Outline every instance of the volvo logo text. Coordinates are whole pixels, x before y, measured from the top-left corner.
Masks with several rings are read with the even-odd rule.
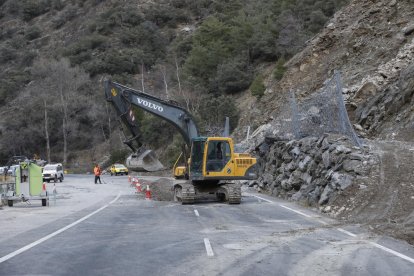
[[[138,104],[149,108],[152,109],[159,111],[159,112],[163,112],[163,107],[147,101],[142,99],[138,97],[137,98]]]

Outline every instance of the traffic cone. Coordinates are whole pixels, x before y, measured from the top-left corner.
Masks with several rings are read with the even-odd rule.
[[[151,200],[151,193],[149,185],[147,185],[146,188],[146,200]]]
[[[135,183],[136,188],[136,192],[138,193],[142,192],[141,185],[137,179],[136,185]]]
[[[42,185],[42,193],[41,194],[42,196],[47,195],[46,185],[45,181]]]
[[[137,180],[134,176],[132,179],[131,185],[132,187],[136,185]]]

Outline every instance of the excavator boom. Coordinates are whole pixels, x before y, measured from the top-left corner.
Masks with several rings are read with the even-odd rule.
[[[169,122],[176,127],[183,137],[189,147],[191,144],[191,139],[199,136],[199,132],[196,123],[192,116],[188,111],[174,103],[167,101],[158,98],[138,90],[133,89],[109,80],[105,81],[105,92],[107,101],[112,102],[120,117],[129,128],[135,140],[139,143],[140,133],[131,109],[131,105],[134,105]]]

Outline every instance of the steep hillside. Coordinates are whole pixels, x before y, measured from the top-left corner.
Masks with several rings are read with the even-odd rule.
[[[297,97],[300,98],[315,92],[322,87],[325,81],[330,78],[335,70],[341,71],[344,96],[353,122],[362,126],[366,134],[360,133],[365,137],[389,137],[393,133],[393,138],[408,141],[413,141],[412,131],[414,127],[411,99],[412,91],[406,91],[406,95],[399,94],[406,86],[410,86],[412,70],[409,66],[413,63],[414,33],[414,23],[412,19],[414,8],[412,1],[352,1],[351,4],[339,11],[327,24],[323,31],[308,42],[306,48],[286,63],[287,70],[282,80],[270,85],[260,103],[265,120],[276,116],[280,106],[284,105],[290,91],[294,91]],[[397,126],[392,122],[398,122]]]
[[[300,201],[305,204],[317,207],[322,211],[338,218],[348,219],[358,223],[368,224],[370,228],[414,242],[413,205],[413,193],[412,168],[414,144],[414,23],[413,19],[414,5],[411,1],[364,1],[353,1],[335,14],[320,34],[308,41],[304,50],[297,54],[285,63],[286,71],[281,81],[274,81],[269,75],[266,91],[260,101],[251,103],[254,113],[246,113],[240,118],[244,123],[259,126],[249,146],[252,150],[256,146],[263,159],[259,181],[251,184],[260,190],[278,196]],[[326,137],[325,128],[314,138],[306,138],[288,141],[289,137],[284,134],[286,122],[292,125],[296,120],[324,125],[323,119],[336,119],[341,111],[340,106],[323,115],[323,105],[335,102],[335,90],[327,89],[336,70],[341,73],[341,81],[334,84],[341,89],[351,123],[360,138],[357,145],[352,136],[338,138]],[[299,114],[296,108],[307,105],[307,111]],[[297,129],[299,134],[305,129]],[[303,128],[310,126],[302,123]]]
[[[282,63],[302,48],[306,40],[316,33],[346,0],[319,0],[269,1],[236,0],[224,1],[163,0],[157,1],[138,0],[130,1],[100,0],[2,0],[0,4],[0,108],[1,117],[0,138],[0,162],[5,162],[10,155],[32,155],[36,153],[45,159],[64,162],[68,165],[80,164],[84,154],[89,151],[92,160],[101,159],[105,152],[111,152],[113,161],[122,159],[126,152],[121,142],[123,138],[114,114],[104,101],[102,94],[102,79],[108,78],[158,96],[162,98],[172,99],[189,109],[196,117],[202,133],[207,135],[218,134],[226,116],[231,117],[232,129],[237,126],[240,110],[234,99],[251,86],[251,93],[258,97],[262,96],[263,64]],[[142,141],[153,149],[162,149],[163,160],[170,163],[178,154],[182,140],[167,123],[135,109],[142,131]],[[17,120],[16,114],[22,115]]]

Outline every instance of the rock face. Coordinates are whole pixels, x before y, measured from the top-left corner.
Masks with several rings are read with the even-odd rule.
[[[335,70],[341,71],[343,96],[345,100],[351,121],[360,134],[366,138],[378,138],[410,142],[414,141],[414,117],[413,109],[414,103],[412,78],[414,67],[414,21],[412,15],[414,11],[414,6],[410,0],[391,1],[353,0],[336,14],[319,34],[309,41],[304,49],[285,64],[287,70],[282,79],[276,82],[270,82],[267,92],[258,103],[258,108],[263,111],[261,115],[254,114],[254,118],[244,119],[248,122],[259,120],[257,126],[276,120],[285,114],[283,107],[289,104],[290,91],[294,91],[299,101],[305,97],[317,92],[332,75]],[[245,126],[245,122],[240,123]]]
[[[255,185],[257,189],[273,195],[300,201],[304,201],[308,204],[314,206],[327,204],[333,200],[335,196],[350,188],[358,183],[358,179],[363,178],[370,169],[372,162],[369,162],[372,156],[365,150],[358,147],[354,147],[345,137],[331,135],[329,136],[325,135],[320,137],[308,137],[298,140],[283,141],[276,138],[267,137],[262,144],[256,148],[257,153],[260,157],[258,163],[260,177]]]
[[[399,80],[396,85],[390,86],[363,103],[356,108],[355,113],[355,117],[358,121],[357,123],[372,134],[378,134],[384,138],[410,141],[414,141],[414,117],[413,113],[414,99],[414,62],[413,60],[412,64],[400,72]],[[411,49],[413,58],[414,59],[414,38]]]

